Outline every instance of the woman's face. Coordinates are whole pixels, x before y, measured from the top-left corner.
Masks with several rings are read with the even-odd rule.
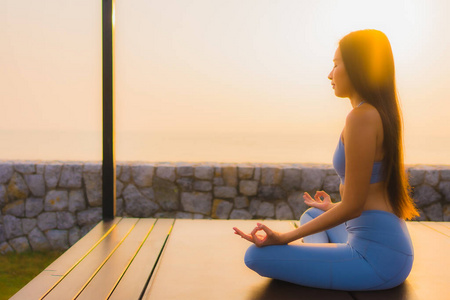
[[[331,83],[337,97],[346,98],[351,97],[354,92],[354,89],[347,74],[342,58],[340,49],[337,47],[333,61],[334,65],[333,68],[329,74],[327,78],[331,80]]]

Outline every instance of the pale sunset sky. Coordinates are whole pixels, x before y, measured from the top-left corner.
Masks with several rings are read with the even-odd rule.
[[[351,108],[349,100],[336,98],[327,77],[339,39],[353,30],[372,28],[384,31],[391,41],[396,65],[398,89],[404,116],[405,132],[405,158],[407,164],[450,164],[450,20],[450,0],[383,0],[371,1],[349,0],[279,0],[275,1],[247,0],[115,0],[115,53],[116,161],[180,161],[306,163],[331,163],[332,156],[347,114]],[[101,1],[81,0],[0,0],[0,109],[0,160],[101,160]]]

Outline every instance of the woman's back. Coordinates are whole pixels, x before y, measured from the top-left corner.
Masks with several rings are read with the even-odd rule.
[[[361,115],[365,119],[369,126],[373,127],[371,131],[375,136],[376,142],[374,160],[374,164],[377,163],[382,162],[384,157],[383,142],[383,126],[381,118],[377,110],[372,105],[365,103],[363,103],[350,112],[349,116],[356,113]],[[382,179],[382,175],[376,175],[382,180],[370,184],[363,210],[380,210],[393,213],[393,210],[390,204],[387,191],[386,182]],[[340,185],[340,195],[343,197],[345,190],[345,183]],[[345,127],[343,133],[341,136],[341,142],[345,145],[344,135],[345,137]],[[381,172],[383,172],[383,168],[381,167]]]

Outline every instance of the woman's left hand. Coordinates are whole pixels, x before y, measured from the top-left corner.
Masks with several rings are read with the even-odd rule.
[[[253,243],[257,246],[260,247],[272,245],[280,245],[287,244],[283,240],[281,234],[272,230],[264,224],[257,223],[257,225],[250,234],[246,234],[240,230],[238,228],[234,227],[235,234],[239,235],[243,238]],[[263,234],[259,233],[259,231],[263,231]]]

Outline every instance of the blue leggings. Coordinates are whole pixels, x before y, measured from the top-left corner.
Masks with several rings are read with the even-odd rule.
[[[262,276],[281,280],[305,286],[328,289],[352,291],[377,290],[392,288],[402,283],[410,273],[413,261],[413,250],[411,240],[404,221],[391,213],[377,210],[369,210],[362,213],[360,217],[348,221],[331,229],[304,238],[305,245],[290,245],[270,246],[258,248],[254,245],[250,246],[245,255],[245,264],[250,268]],[[316,208],[310,208],[301,217],[300,224],[304,224],[324,212]]]

